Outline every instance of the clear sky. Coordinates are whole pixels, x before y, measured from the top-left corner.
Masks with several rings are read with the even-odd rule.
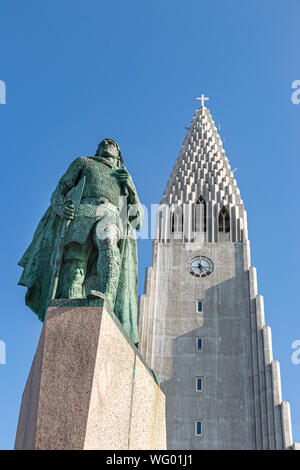
[[[24,304],[25,289],[16,285],[22,269],[16,265],[32,238],[34,229],[49,203],[49,198],[58,180],[72,160],[79,156],[94,154],[100,138],[111,137],[119,142],[128,169],[133,176],[142,201],[146,205],[159,202],[197,103],[194,99],[203,92],[210,97],[209,107],[215,121],[221,125],[221,137],[240,189],[247,210],[253,265],[257,267],[259,291],[265,298],[266,323],[272,327],[274,358],[280,360],[283,396],[291,405],[294,440],[300,442],[300,366],[291,362],[291,343],[300,338],[299,297],[299,193],[300,105],[291,103],[292,81],[300,79],[299,45],[300,0],[162,0],[63,0],[39,1],[5,0],[1,2],[0,57],[0,79],[6,83],[6,104],[0,104],[1,206],[1,304],[0,339],[6,343],[7,363],[0,366],[0,449],[13,448],[21,397],[41,330],[41,323]],[[139,240],[139,269],[140,293],[143,289],[145,267],[151,263],[151,240]]]

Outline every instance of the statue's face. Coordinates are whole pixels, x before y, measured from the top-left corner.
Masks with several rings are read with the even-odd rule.
[[[112,140],[108,139],[104,139],[99,145],[97,153],[97,156],[110,160],[111,163],[113,163],[112,159],[117,161],[119,158],[119,151],[116,145]]]

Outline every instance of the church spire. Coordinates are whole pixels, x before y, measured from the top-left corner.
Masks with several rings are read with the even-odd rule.
[[[170,206],[174,205],[195,204],[199,202],[200,196],[208,204],[210,204],[212,212],[210,218],[211,232],[206,241],[217,241],[219,212],[225,207],[229,214],[232,235],[229,241],[240,241],[246,237],[246,215],[238,187],[223,147],[222,141],[210,112],[203,104],[210,99],[202,95],[197,100],[201,102],[201,106],[196,110],[163,195],[161,203]]]
[[[244,206],[218,132],[209,110],[205,105],[208,101],[203,94],[199,100],[201,105],[194,115],[168,183],[159,209],[156,238],[153,244],[152,265],[146,270],[145,291],[139,302],[140,350],[150,367],[156,372],[166,399],[167,449],[291,449],[293,444],[289,406],[287,402],[282,402],[279,363],[273,360],[270,327],[265,325],[263,299],[258,293],[256,269],[251,266],[250,245],[248,241]]]

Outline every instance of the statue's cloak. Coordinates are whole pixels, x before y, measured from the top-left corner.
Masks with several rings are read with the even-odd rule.
[[[27,292],[25,298],[25,303],[33,312],[37,314],[39,319],[43,322],[49,301],[49,294],[51,278],[54,267],[56,248],[59,241],[57,235],[60,231],[61,218],[57,214],[51,206],[50,206],[38,224],[31,243],[25,252],[18,264],[24,269],[18,284],[27,287]],[[118,287],[114,309],[115,314],[134,343],[138,345],[137,318],[137,298],[138,276],[137,243],[134,229],[129,226],[127,236],[121,240],[122,265],[119,280]],[[138,218],[142,218],[142,209],[139,204]]]

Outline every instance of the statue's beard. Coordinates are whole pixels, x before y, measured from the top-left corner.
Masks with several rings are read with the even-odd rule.
[[[120,168],[120,161],[118,158],[109,156],[106,156],[102,154],[103,155],[96,155],[95,157],[112,167],[115,168]]]

